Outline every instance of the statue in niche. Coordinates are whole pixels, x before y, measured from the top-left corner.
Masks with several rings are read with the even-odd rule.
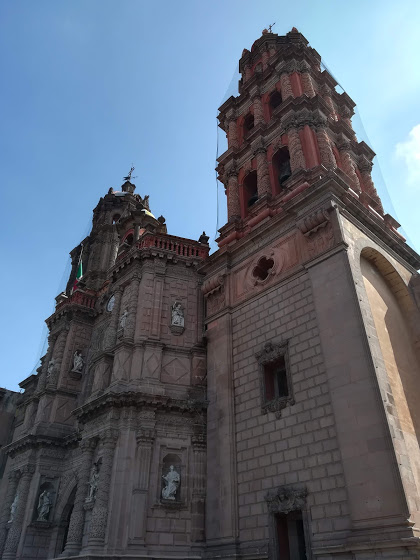
[[[92,469],[89,481],[88,500],[93,500],[96,498],[96,494],[98,489],[99,475],[99,465],[97,461],[93,466]]]
[[[126,308],[123,313],[120,317],[119,321],[119,325],[121,329],[124,329],[126,326],[128,315],[128,311]]]
[[[55,359],[53,358],[49,361],[47,369],[47,377],[50,377],[54,370],[55,364]]]
[[[17,507],[18,501],[18,493],[16,493],[15,497],[10,507],[10,516],[8,522],[13,522],[15,515]]]
[[[165,486],[162,490],[162,498],[166,500],[175,500],[176,493],[180,482],[180,477],[179,473],[175,470],[172,464],[168,473],[162,476],[165,482]]]
[[[172,305],[171,314],[171,323],[172,325],[177,326],[184,327],[184,311],[183,311],[181,303],[177,301]]]
[[[81,373],[84,365],[84,361],[82,355],[80,351],[76,350],[73,357],[73,367],[72,371],[74,372]]]
[[[48,517],[50,510],[52,506],[52,498],[50,492],[46,490],[44,490],[39,497],[37,509],[38,515],[38,521],[48,521]]]

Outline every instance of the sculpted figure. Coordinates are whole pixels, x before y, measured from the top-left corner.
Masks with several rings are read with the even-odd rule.
[[[98,463],[94,463],[89,481],[88,499],[91,500],[95,499],[98,487],[99,475],[99,468]]]
[[[53,373],[55,365],[55,359],[53,358],[49,361],[47,369],[47,377],[48,377]]]
[[[162,498],[168,500],[175,500],[175,496],[180,482],[180,477],[179,473],[175,470],[172,464],[168,473],[162,476],[165,482],[165,486],[162,490]]]
[[[80,351],[76,350],[74,354],[73,361],[73,371],[76,372],[81,373],[82,369],[83,369],[84,361],[82,357],[82,355]]]
[[[15,497],[11,505],[10,509],[10,513],[9,522],[13,522],[17,506],[18,500],[18,493],[16,493]]]
[[[39,497],[37,509],[38,515],[38,521],[47,521],[49,512],[52,506],[52,501],[50,493],[46,490],[44,490]]]
[[[183,327],[184,325],[184,314],[181,303],[177,301],[172,305],[171,325],[179,326]]]
[[[126,308],[123,313],[120,317],[119,322],[120,328],[124,329],[126,325],[127,322],[128,312]]]

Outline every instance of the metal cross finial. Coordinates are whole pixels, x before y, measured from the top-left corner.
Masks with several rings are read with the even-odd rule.
[[[136,167],[132,166],[127,176],[123,178],[126,181],[131,181],[131,179],[135,179],[137,176],[136,177],[132,177],[132,174],[135,168]]]
[[[275,21],[274,23],[268,26],[268,29],[269,33],[272,33],[272,27],[275,25]]]

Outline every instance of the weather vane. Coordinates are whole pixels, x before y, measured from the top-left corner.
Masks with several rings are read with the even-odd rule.
[[[272,27],[275,25],[275,21],[274,23],[268,26],[268,29],[269,33],[272,33]]]
[[[132,177],[133,170],[134,172],[135,166],[134,168],[133,164],[127,176],[123,178],[126,181],[131,181],[131,179],[134,179],[138,176]]]

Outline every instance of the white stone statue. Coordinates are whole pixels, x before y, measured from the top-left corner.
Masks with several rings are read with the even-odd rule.
[[[44,490],[39,497],[37,509],[38,515],[38,521],[48,521],[49,512],[52,506],[52,500],[50,492]]]
[[[172,306],[171,323],[173,325],[177,326],[184,327],[184,310],[183,312],[182,306],[180,302],[176,301]]]
[[[81,373],[84,365],[84,361],[82,355],[80,351],[76,350],[73,357],[73,367],[72,371],[75,372]]]
[[[179,473],[175,470],[172,464],[168,473],[162,476],[165,482],[165,486],[162,490],[162,498],[168,500],[175,500],[175,496],[180,482],[180,477]]]
[[[124,329],[126,325],[127,321],[128,314],[128,310],[126,308],[121,316],[120,315],[119,324],[120,328]]]
[[[88,500],[93,500],[95,499],[98,487],[99,475],[99,468],[98,463],[94,463],[89,481]]]
[[[53,373],[55,365],[55,359],[53,358],[49,361],[47,369],[47,377],[48,377]]]
[[[13,522],[16,511],[17,506],[18,502],[18,493],[16,493],[15,497],[10,507],[10,513],[9,522]]]

